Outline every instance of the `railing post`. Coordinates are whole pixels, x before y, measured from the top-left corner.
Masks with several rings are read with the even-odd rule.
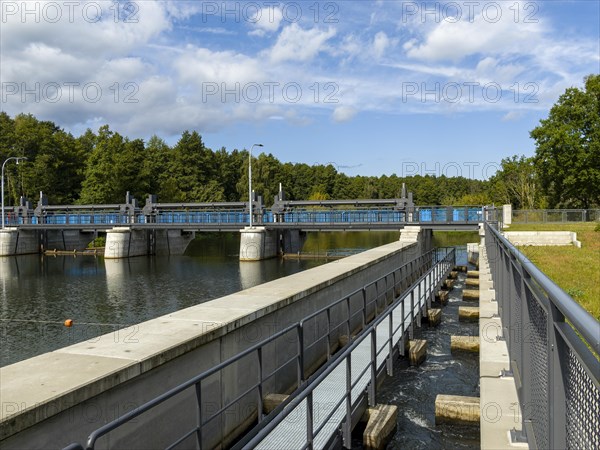
[[[569,357],[568,352],[570,351],[554,325],[559,322],[564,322],[564,316],[558,309],[551,300],[547,320],[548,339],[547,346],[548,362],[549,420],[548,427],[550,435],[548,438],[549,448],[567,448],[566,427],[566,413],[567,409],[566,396],[566,384],[567,380],[566,371],[566,365]]]
[[[413,289],[410,294],[410,318],[409,335],[409,339],[413,340],[414,332],[414,294],[415,296],[414,289]]]
[[[331,357],[331,353],[330,336],[331,326],[330,317],[331,313],[330,312],[330,308],[327,308],[326,312],[327,314],[327,359],[328,361]],[[348,312],[349,314],[349,309]]]
[[[352,382],[351,369],[351,351],[346,358],[346,397],[345,401],[346,405],[346,418],[345,423],[343,427],[343,446],[348,449],[351,449],[352,416],[351,399],[352,398],[351,391]]]
[[[389,322],[388,350],[387,371],[388,376],[393,376],[393,319],[392,321],[393,316],[393,312],[390,312],[388,316],[389,318]]]
[[[377,382],[376,378],[377,358],[377,348],[376,331],[376,327],[373,327],[370,334],[371,336],[371,359],[370,366],[371,378],[368,390],[368,402],[369,406],[374,407],[376,404],[376,388]]]
[[[364,286],[362,289],[363,304],[362,325],[363,330],[366,326],[367,322],[367,300],[366,289]]]
[[[422,280],[418,283],[417,287],[418,291],[417,298],[419,313],[416,318],[417,320],[417,326],[420,328],[422,325],[422,316],[421,312],[422,304],[422,286],[423,280]]]
[[[202,388],[200,380],[199,382],[195,384],[196,397],[198,408],[198,418],[196,436],[197,441],[199,450],[202,450],[203,446],[202,423],[202,395],[201,390]]]
[[[307,419],[307,449],[313,449],[313,391],[311,390],[308,394],[306,401],[307,401],[306,415]]]
[[[298,387],[302,386],[304,382],[304,354],[303,331],[303,322],[299,322],[297,327],[298,349],[298,365],[297,369]]]
[[[258,423],[262,422],[263,416],[263,388],[262,384],[263,380],[263,370],[262,351],[262,347],[258,347],[257,351],[258,361],[258,387],[257,392],[258,390],[257,407],[257,417]]]
[[[400,307],[401,309],[401,337],[399,343],[400,346],[399,351],[400,355],[403,356],[405,355],[405,335],[406,331],[405,326],[405,301],[406,297],[404,297],[401,301]]]

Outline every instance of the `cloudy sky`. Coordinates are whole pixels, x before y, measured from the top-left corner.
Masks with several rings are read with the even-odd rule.
[[[492,174],[501,158],[514,154],[533,155],[534,145],[527,135],[567,87],[581,86],[585,75],[600,72],[600,3],[594,0],[572,1],[425,2],[383,1],[292,2],[154,1],[1,1],[0,52],[1,109],[9,114],[28,113],[56,123],[75,134],[108,123],[112,129],[129,136],[147,138],[155,133],[173,145],[184,129],[199,131],[210,148],[245,149],[258,142],[282,161],[334,164],[342,172],[365,175],[430,173],[485,178]]]

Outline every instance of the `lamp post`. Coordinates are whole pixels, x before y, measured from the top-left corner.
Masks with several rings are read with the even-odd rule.
[[[249,154],[249,172],[248,170],[249,176],[249,228],[252,228],[253,224],[252,225],[253,206],[252,183],[252,166],[251,162],[252,156],[252,151],[254,147],[263,147],[263,144],[253,144],[250,149]]]
[[[9,157],[3,162],[1,172],[1,203],[2,209],[1,207],[2,223],[2,229],[6,228],[5,227],[4,201],[4,171],[6,163],[11,160],[15,160],[17,165],[19,164],[19,161],[28,159],[25,157]]]

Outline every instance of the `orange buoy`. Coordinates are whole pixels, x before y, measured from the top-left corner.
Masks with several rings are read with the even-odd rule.
[[[64,326],[67,327],[71,327],[73,324],[73,320],[71,319],[66,319],[64,322]]]

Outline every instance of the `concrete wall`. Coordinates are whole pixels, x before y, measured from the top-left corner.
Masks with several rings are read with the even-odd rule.
[[[164,316],[24,361],[0,369],[2,402],[1,445],[3,449],[22,448],[59,448],[74,441],[84,443],[89,433],[105,423],[236,354],[317,310],[361,288],[371,281],[395,269],[417,256],[427,243],[406,242],[406,235],[404,241],[390,244]],[[161,448],[196,423],[196,392],[191,389],[111,434],[95,448]],[[205,417],[224,405],[253,382],[258,372],[257,357],[253,354],[206,380],[202,385],[202,410]],[[224,418],[213,421],[205,431],[204,444],[208,447],[233,438],[255,419],[257,393],[253,393],[228,409]],[[263,372],[268,373],[295,353],[295,335],[287,334],[263,349]],[[281,368],[262,393],[283,393],[294,387],[297,369],[293,363]],[[323,315],[306,324],[305,343],[316,342],[327,327],[327,316]],[[393,296],[380,294],[392,279],[388,277],[365,291],[368,300],[379,298],[382,308]],[[323,357],[326,341],[306,353],[306,368]],[[331,310],[331,324],[346,322],[347,317],[346,305]],[[362,293],[350,297],[351,315],[362,303]],[[332,335],[332,342],[348,331],[342,327]]]
[[[563,231],[514,231],[512,232],[504,232],[502,233],[509,241],[515,245],[532,246],[556,246],[573,245],[580,248],[581,246],[581,242],[577,240],[577,235],[575,232]]]
[[[32,230],[19,230],[15,228],[6,228],[4,229],[0,229],[0,256],[6,256],[39,253],[38,237],[37,232]]]

